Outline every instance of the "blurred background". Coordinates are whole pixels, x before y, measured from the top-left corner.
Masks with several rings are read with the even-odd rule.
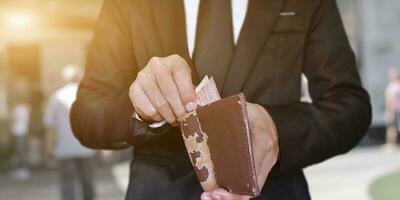
[[[48,130],[42,120],[50,97],[53,93],[67,84],[62,76],[65,66],[83,67],[97,17],[103,0],[0,0],[0,199],[31,199],[35,200],[60,199],[60,163],[58,158],[48,154]],[[388,69],[400,69],[400,0],[337,0],[349,39],[358,59],[359,69],[364,85],[370,93],[373,106],[373,123],[368,133],[357,148],[346,155],[337,157],[321,164],[306,169],[312,195],[314,199],[394,200],[400,198],[400,152],[393,143],[399,139],[391,138],[391,144],[385,144],[386,140],[385,89],[388,84]],[[96,152],[93,159],[94,179],[94,186],[97,199],[123,199],[128,177],[128,166],[127,162],[130,158],[130,149],[117,152]],[[17,140],[23,136],[24,155],[17,154],[21,145]],[[26,130],[19,134],[14,129],[23,126]]]

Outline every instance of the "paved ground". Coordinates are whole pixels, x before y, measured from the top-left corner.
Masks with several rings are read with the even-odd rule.
[[[57,172],[53,170],[34,170],[32,176],[30,180],[26,182],[20,182],[13,180],[10,176],[6,175],[0,175],[0,200],[55,200],[59,199],[58,187]],[[113,176],[111,174],[110,169],[106,168],[96,170],[96,184],[97,196],[98,196],[97,200],[124,200],[124,194],[115,183]]]
[[[398,150],[389,154],[383,152],[381,148],[358,148],[345,155],[336,157],[321,164],[310,167],[304,171],[308,179],[312,196],[314,200],[370,200],[369,190],[368,189],[369,185],[375,178],[400,168],[400,150]],[[128,162],[114,166],[112,172],[116,178],[118,186],[125,189],[128,181]]]
[[[311,193],[314,200],[337,200],[339,199],[370,200],[368,186],[375,178],[400,168],[400,150],[389,154],[385,153],[379,148],[363,148],[354,150],[348,154],[340,156],[318,165],[306,169],[306,176],[308,177]],[[57,173],[54,171],[39,170],[34,172],[31,180],[25,183],[17,182],[6,176],[0,176],[0,200],[58,200],[58,194]],[[100,169],[97,173],[97,182],[98,200],[123,200],[124,194],[128,179],[128,162],[116,166],[111,169]]]
[[[320,200],[337,200],[341,199],[364,200],[370,200],[369,189],[368,189],[371,182],[376,178],[400,168],[400,150],[390,153],[384,153],[381,148],[363,148],[354,150],[348,154],[334,158],[321,164],[306,169],[306,175],[308,179],[313,199]]]

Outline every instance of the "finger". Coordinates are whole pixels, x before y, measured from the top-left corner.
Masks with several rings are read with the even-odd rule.
[[[171,72],[165,67],[159,67],[158,69],[157,67],[157,72],[153,72],[154,75],[158,86],[160,89],[164,97],[168,102],[175,114],[178,118],[181,116],[186,113],[186,111],[180,97],[178,89],[173,79]]]
[[[188,112],[195,110],[197,106],[195,99],[196,99],[195,88],[192,80],[190,68],[188,64],[184,59],[179,56],[175,55],[172,55],[170,61],[169,66],[170,68],[175,82],[178,87],[180,97],[185,108]]]
[[[136,113],[144,120],[162,121],[163,119],[152,104],[145,94],[141,88],[136,85],[132,85],[131,89],[130,90],[130,98],[131,100]]]
[[[212,200],[212,199],[209,193],[208,192],[204,192],[202,193],[200,198],[202,199],[200,200]]]
[[[213,199],[218,199],[218,198],[222,200],[249,200],[250,198],[250,196],[244,195],[240,195],[231,193],[225,190],[226,189],[218,188],[220,189],[216,189],[210,192]]]
[[[150,76],[144,80],[149,80],[140,85],[146,95],[152,104],[160,115],[171,124],[172,124],[176,121],[176,117],[167,101],[163,96],[153,77]]]

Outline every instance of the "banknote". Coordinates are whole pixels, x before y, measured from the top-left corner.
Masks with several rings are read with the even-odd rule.
[[[195,90],[197,98],[197,103],[199,106],[203,106],[219,100],[221,99],[221,97],[219,93],[213,77],[209,78],[208,76],[205,76],[198,86],[197,86]]]

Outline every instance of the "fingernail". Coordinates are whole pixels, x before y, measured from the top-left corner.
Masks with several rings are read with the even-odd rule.
[[[188,103],[187,103],[185,107],[188,112],[195,110],[197,106],[194,102],[190,102]]]

